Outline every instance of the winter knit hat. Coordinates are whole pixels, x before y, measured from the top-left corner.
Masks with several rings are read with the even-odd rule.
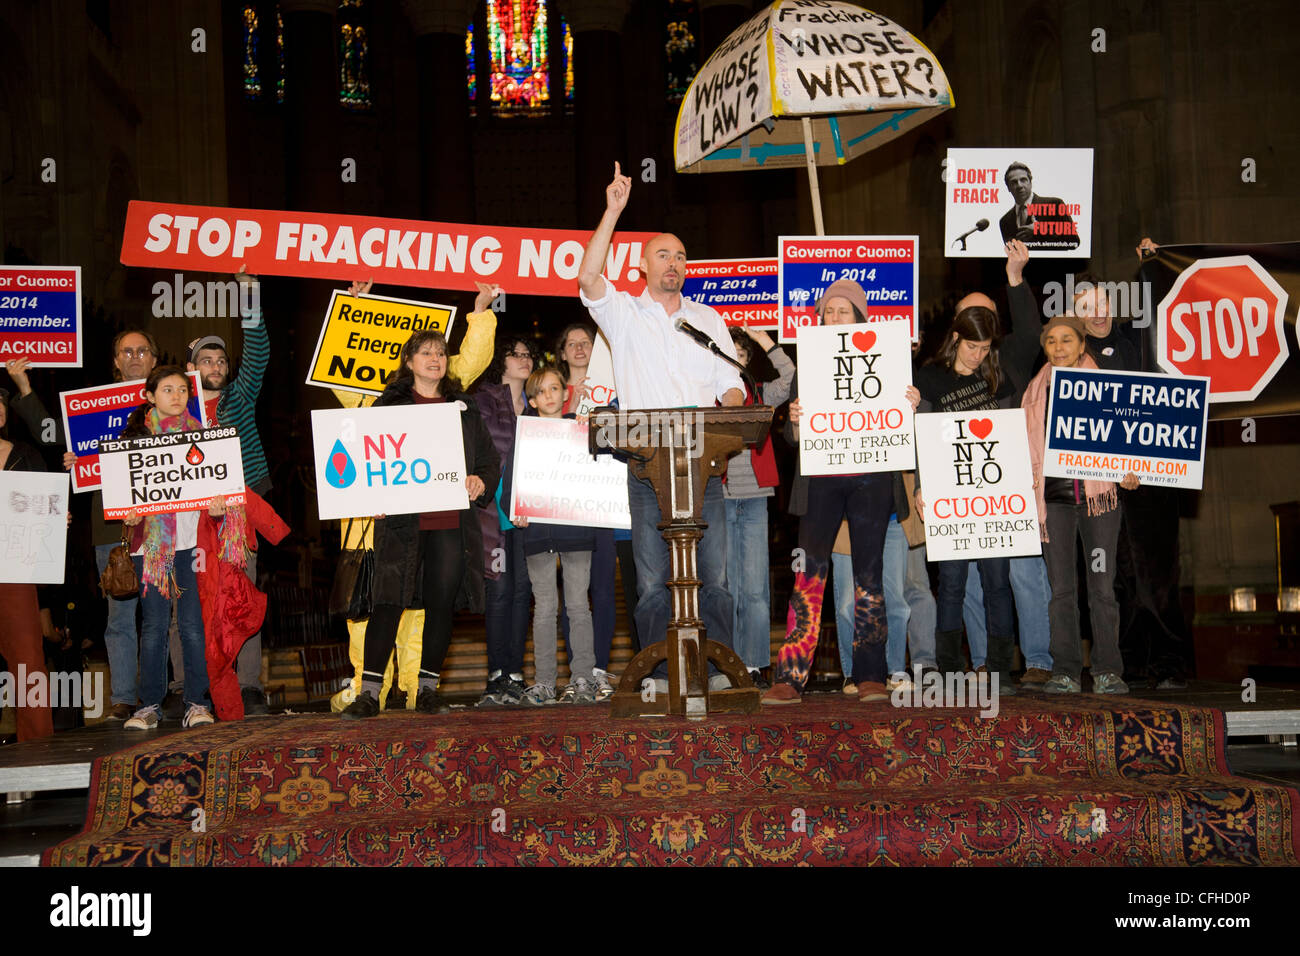
[[[842,297],[851,303],[858,311],[865,321],[868,312],[867,299],[862,287],[856,281],[845,279],[840,279],[830,285],[816,304],[816,310],[819,316],[823,313],[826,304],[831,298]]]
[[[1086,330],[1083,320],[1072,313],[1067,312],[1048,319],[1044,325],[1040,337],[1040,345],[1045,345],[1047,336],[1053,329],[1064,326],[1074,330],[1078,335],[1081,341],[1086,341]]]

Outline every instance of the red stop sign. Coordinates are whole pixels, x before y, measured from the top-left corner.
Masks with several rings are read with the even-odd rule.
[[[1249,401],[1255,399],[1290,355],[1283,320],[1288,294],[1251,256],[1232,256],[1199,260],[1183,271],[1157,309],[1157,359],[1160,367],[1169,373],[1210,377],[1210,402]]]

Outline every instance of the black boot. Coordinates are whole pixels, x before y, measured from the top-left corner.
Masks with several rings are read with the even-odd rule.
[[[999,679],[998,696],[1014,696],[1017,690],[1011,678],[1010,670],[1014,652],[1014,639],[1009,635],[996,635],[989,633],[987,640],[987,650],[986,665],[990,673],[997,672]]]
[[[936,661],[939,671],[945,674],[952,673],[960,673],[964,671],[962,651],[962,643],[963,631],[959,629],[952,631],[936,631],[935,637],[936,643]]]

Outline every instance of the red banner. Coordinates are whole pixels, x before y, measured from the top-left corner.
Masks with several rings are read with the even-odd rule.
[[[244,265],[249,273],[349,281],[372,278],[381,284],[474,291],[476,281],[496,282],[508,293],[577,297],[577,274],[590,232],[430,222],[349,215],[242,209],[133,201],[129,205],[120,259],[124,265],[184,271],[235,273]],[[639,269],[643,246],[655,233],[618,233],[607,256],[605,274],[617,288],[638,294],[645,285]]]

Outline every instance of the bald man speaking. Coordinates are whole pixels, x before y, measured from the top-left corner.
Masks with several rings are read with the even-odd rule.
[[[580,298],[609,341],[620,409],[682,408],[744,405],[744,389],[738,372],[674,325],[680,318],[713,340],[724,353],[735,359],[737,355],[724,320],[714,309],[681,296],[687,261],[684,246],[677,237],[664,232],[647,242],[640,265],[647,286],[639,297],[615,290],[602,274],[615,226],[630,197],[631,181],[615,163],[615,176],[606,189],[606,209],[584,252],[579,275]],[[653,486],[629,473],[628,486],[638,597],[634,616],[641,641],[646,645],[665,638],[671,613],[668,590],[669,550],[657,527],[662,518]],[[707,482],[701,511],[708,528],[698,546],[698,572],[701,583],[701,616],[710,638],[730,648],[733,605],[726,583],[727,549],[725,506],[720,479],[712,476]],[[716,674],[710,679],[710,690],[730,686],[724,675]]]

